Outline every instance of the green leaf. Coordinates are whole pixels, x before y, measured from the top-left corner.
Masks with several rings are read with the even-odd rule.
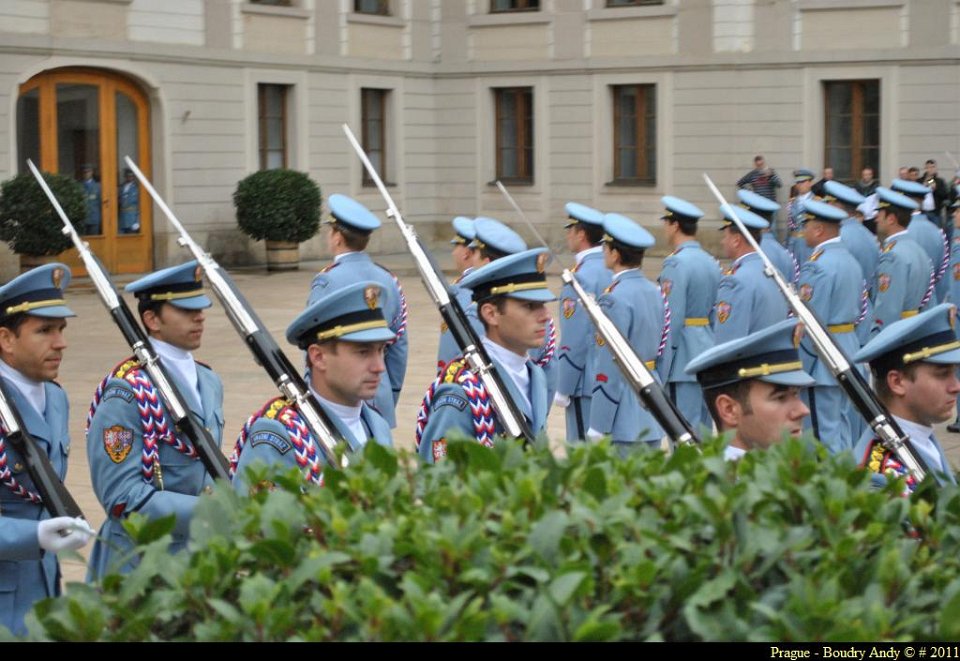
[[[396,454],[389,449],[375,442],[368,442],[365,447],[364,454],[365,460],[371,462],[371,464],[384,473],[389,477],[395,476],[398,469],[398,462]]]
[[[588,575],[584,572],[579,571],[563,574],[552,581],[548,589],[552,598],[559,607],[566,607],[568,603],[586,579]]]
[[[558,552],[559,543],[564,534],[569,518],[564,511],[552,511],[547,514],[533,526],[528,539],[530,546],[542,557],[549,562],[555,558]]]

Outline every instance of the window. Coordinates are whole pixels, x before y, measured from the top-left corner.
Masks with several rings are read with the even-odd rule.
[[[354,0],[354,12],[362,14],[384,15],[385,16],[390,15],[389,6],[389,0]]]
[[[286,168],[288,163],[287,144],[287,105],[290,86],[273,84],[258,84],[259,169],[267,169]]]
[[[361,91],[361,106],[362,144],[371,162],[383,181],[388,181],[388,174],[386,170],[386,101],[389,90],[364,88]],[[363,185],[368,186],[375,185],[364,168],[363,175]]]
[[[289,7],[293,6],[293,0],[247,0],[252,4]]]
[[[534,137],[533,126],[532,87],[521,88],[505,88],[495,89],[496,121],[496,175],[498,179],[520,183],[533,183],[533,151]]]
[[[663,5],[665,0],[606,0],[606,6],[609,7],[645,6],[650,5]]]
[[[491,0],[491,13],[522,11],[539,11],[539,0]]]
[[[627,184],[644,183],[654,183],[656,179],[656,85],[613,85],[614,163],[614,182]]]
[[[824,81],[825,115],[825,145],[824,166],[833,168],[836,178],[841,181],[852,182],[856,181],[864,167],[873,167],[875,172],[880,172],[880,80],[857,80],[853,81]]]

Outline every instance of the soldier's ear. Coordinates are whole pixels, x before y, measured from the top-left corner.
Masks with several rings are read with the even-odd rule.
[[[743,411],[741,404],[729,394],[723,393],[717,396],[715,400],[715,408],[721,424],[724,430],[737,428],[741,421]]]

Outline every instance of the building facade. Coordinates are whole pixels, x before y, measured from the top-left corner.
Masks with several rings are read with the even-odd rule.
[[[501,179],[548,242],[562,242],[562,206],[570,200],[628,214],[656,232],[660,195],[675,194],[704,207],[711,222],[719,216],[700,175],[706,171],[727,194],[760,153],[785,181],[779,200],[786,202],[790,169],[834,167],[839,179],[858,179],[862,166],[873,166],[883,182],[895,176],[898,167],[936,158],[948,180],[957,166],[949,160],[960,152],[960,0],[363,0],[0,0],[0,180],[24,170],[25,158],[81,180],[88,165],[100,187],[100,223],[87,227],[91,243],[113,272],[141,272],[185,259],[167,223],[124,176],[124,155],[138,163],[195,237],[225,264],[262,263],[264,247],[238,233],[231,198],[238,181],[258,168],[284,166],[308,172],[325,195],[345,192],[378,211],[385,208],[340,130],[345,122],[361,137],[405,215],[430,242],[445,239],[454,215],[489,215],[519,222],[492,182]],[[371,250],[394,251],[398,234],[390,227],[375,237]],[[322,256],[320,236],[300,247],[305,258]],[[16,271],[14,255],[0,256],[0,275]]]

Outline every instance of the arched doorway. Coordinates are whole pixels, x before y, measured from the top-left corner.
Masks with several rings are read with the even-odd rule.
[[[86,219],[76,227],[111,273],[141,273],[152,269],[152,204],[133,176],[125,173],[124,156],[129,156],[149,178],[150,172],[149,101],[141,89],[128,79],[112,72],[83,68],[64,68],[41,73],[20,86],[17,110],[17,140],[20,172],[27,171],[25,159],[30,158],[43,170],[72,176],[85,185],[88,201]],[[75,250],[69,250],[61,257],[69,266],[83,272]]]

